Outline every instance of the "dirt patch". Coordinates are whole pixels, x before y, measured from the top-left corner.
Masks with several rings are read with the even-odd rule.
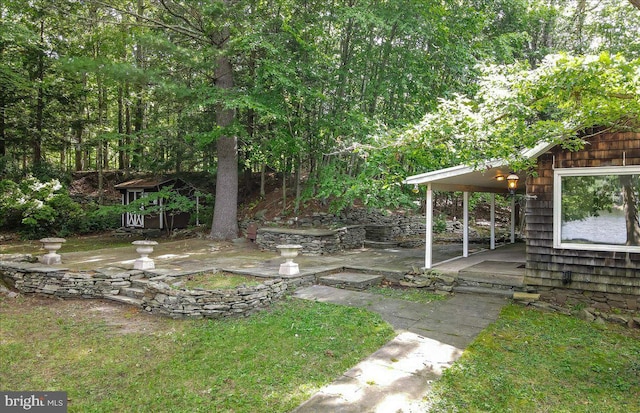
[[[18,314],[26,312],[33,312],[41,309],[49,312],[57,317],[84,321],[104,323],[113,334],[165,334],[174,332],[181,327],[181,322],[149,314],[135,307],[107,300],[92,299],[80,300],[69,300],[21,295],[16,298],[11,298],[4,296],[0,296],[0,313],[4,317],[9,317],[13,314]]]

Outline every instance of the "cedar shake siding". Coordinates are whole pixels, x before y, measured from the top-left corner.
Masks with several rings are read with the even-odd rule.
[[[640,132],[622,132],[618,133],[600,133],[587,139],[588,143],[581,151],[571,152],[557,146],[537,159],[537,176],[528,177],[527,194],[537,198],[527,200],[526,215],[527,262],[525,282],[529,285],[538,287],[543,291],[557,288],[590,291],[596,293],[608,293],[640,296],[640,253],[554,249],[553,244],[553,211],[554,161],[557,168],[623,166],[623,157],[627,166],[640,165]],[[563,272],[571,271],[571,282],[565,285],[562,281]]]

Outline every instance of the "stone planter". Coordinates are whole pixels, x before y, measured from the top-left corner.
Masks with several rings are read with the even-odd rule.
[[[277,245],[276,248],[280,251],[281,255],[286,261],[280,265],[279,272],[280,275],[296,275],[300,274],[299,268],[298,264],[293,262],[293,257],[294,259],[302,248],[302,245],[287,244],[283,245]]]
[[[55,252],[60,249],[62,245],[66,240],[62,238],[44,238],[39,241],[43,244],[43,248],[49,252],[39,258],[39,262],[40,262],[46,265],[53,265],[61,263],[61,256]]]
[[[157,241],[142,240],[138,240],[131,243],[136,246],[136,250],[141,257],[135,260],[134,265],[134,269],[141,270],[145,270],[154,269],[155,267],[154,261],[148,257],[153,251],[154,246],[159,244]]]

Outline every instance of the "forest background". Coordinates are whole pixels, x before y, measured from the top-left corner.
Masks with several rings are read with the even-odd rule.
[[[400,183],[405,176],[489,157],[509,158],[518,166],[518,150],[542,139],[552,139],[570,147],[580,145],[579,132],[591,127],[637,128],[640,105],[640,0],[606,0],[386,0],[303,1],[293,0],[217,0],[213,1],[125,0],[4,0],[0,6],[0,208],[2,227],[21,228],[27,237],[97,230],[109,224],[99,205],[78,205],[65,194],[71,171],[122,171],[126,176],[144,171],[155,175],[196,171],[210,173],[216,188],[211,237],[221,239],[237,237],[238,175],[261,174],[261,195],[265,194],[266,175],[276,172],[282,179],[283,195],[289,187],[295,195],[294,210],[307,199],[326,199],[336,211],[358,202],[368,207],[386,208],[412,204],[420,195]]]

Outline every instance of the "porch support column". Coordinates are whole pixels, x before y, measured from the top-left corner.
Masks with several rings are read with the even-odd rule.
[[[515,196],[512,196],[511,200],[511,204],[510,231],[510,241],[511,243],[515,243]]]
[[[431,183],[427,183],[426,204],[426,217],[425,240],[425,269],[431,269],[432,265],[432,238],[433,216],[433,197]]]
[[[495,249],[495,194],[491,192],[490,207],[490,249],[493,250]]]
[[[469,192],[464,191],[463,194],[463,257],[469,257],[469,210],[468,212],[469,204]]]

